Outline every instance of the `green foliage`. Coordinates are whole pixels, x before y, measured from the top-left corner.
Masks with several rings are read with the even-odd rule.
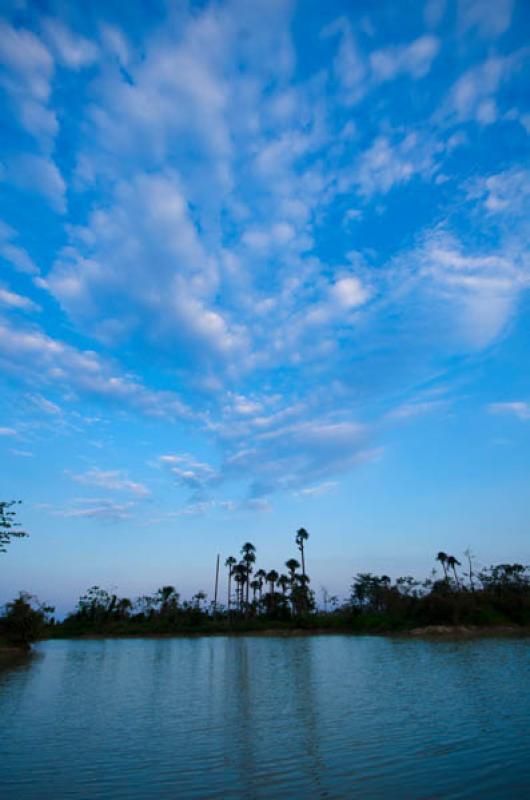
[[[0,631],[4,639],[12,645],[28,648],[31,643],[41,638],[46,626],[51,624],[50,615],[54,612],[53,608],[42,604],[33,596],[24,592],[20,592],[19,596],[5,606],[4,613],[0,620]]]
[[[8,545],[12,538],[18,538],[27,537],[28,533],[22,530],[19,523],[16,520],[16,513],[13,506],[19,505],[21,501],[0,501],[0,552],[6,552]]]

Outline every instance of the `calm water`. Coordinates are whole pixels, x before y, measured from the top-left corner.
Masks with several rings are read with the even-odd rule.
[[[484,640],[464,642],[432,642],[363,637],[332,636],[292,639],[251,637],[157,640],[56,641],[39,645],[37,656],[0,671],[0,797],[10,800],[96,799],[267,798],[526,798],[530,796],[530,641],[520,640]]]

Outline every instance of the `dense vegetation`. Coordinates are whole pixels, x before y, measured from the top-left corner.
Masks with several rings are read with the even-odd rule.
[[[463,572],[457,559],[442,552],[435,557],[442,567],[443,577],[437,577],[435,571],[429,579],[420,582],[409,576],[392,581],[388,576],[361,572],[354,577],[349,598],[342,603],[324,593],[323,607],[317,608],[309,577],[305,571],[305,546],[309,535],[303,528],[295,536],[301,560],[288,559],[285,574],[274,570],[256,569],[256,551],[251,543],[244,543],[239,561],[232,557],[226,559],[225,603],[215,597],[208,605],[205,592],[199,592],[190,600],[182,600],[173,585],[161,587],[155,594],[141,597],[134,601],[111,594],[98,587],[92,587],[80,599],[75,611],[49,630],[53,636],[73,636],[87,634],[134,635],[151,634],[236,632],[290,629],[340,630],[355,632],[377,632],[405,630],[430,625],[471,625],[482,626],[530,624],[530,570],[522,564],[502,564],[475,572],[469,552],[467,572]]]
[[[0,618],[0,644],[11,646],[23,649],[28,649],[32,643],[43,637],[53,622],[53,608],[42,604],[33,596],[25,592],[20,592],[18,597],[5,605],[3,614]]]
[[[225,560],[226,577],[221,600],[217,581],[213,600],[208,604],[206,594],[200,590],[189,600],[182,600],[174,585],[163,586],[154,593],[134,600],[120,597],[94,585],[79,599],[76,609],[59,623],[52,618],[53,609],[39,604],[36,599],[24,593],[7,605],[0,619],[0,639],[23,647],[43,636],[61,637],[91,635],[168,635],[180,633],[212,633],[301,629],[371,632],[397,631],[432,625],[473,625],[477,626],[514,625],[530,625],[530,569],[522,564],[501,564],[476,571],[471,552],[466,552],[466,568],[453,556],[440,551],[435,557],[443,572],[441,577],[433,570],[430,578],[420,582],[409,576],[392,580],[389,576],[359,573],[354,577],[349,597],[343,603],[323,590],[323,605],[318,609],[306,569],[306,547],[310,534],[301,527],[294,536],[300,559],[291,558],[285,562],[285,572],[256,568],[256,548],[249,541],[242,546],[239,560],[231,556]]]

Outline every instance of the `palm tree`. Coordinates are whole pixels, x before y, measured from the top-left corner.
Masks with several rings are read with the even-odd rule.
[[[297,530],[295,541],[298,548],[300,550],[302,563],[302,574],[305,575],[306,574],[305,565],[305,560],[304,543],[309,539],[309,534],[305,528],[301,528]]]
[[[261,607],[262,601],[262,597],[263,583],[266,579],[266,571],[261,568],[255,572],[255,577],[259,582],[259,603]]]
[[[250,588],[252,589],[253,593],[253,602],[255,605],[256,599],[256,594],[260,588],[260,581],[257,579],[255,579],[250,582]]]
[[[285,564],[285,565],[289,571],[290,575],[290,581],[292,587],[295,581],[295,576],[296,570],[300,568],[300,563],[295,559],[289,559]]]
[[[300,563],[295,559],[289,559],[285,564],[285,565],[289,571],[289,578],[291,590],[291,609],[294,614],[294,600],[293,591],[295,586],[296,578],[296,570],[300,568]]]
[[[160,588],[157,593],[157,600],[160,604],[160,614],[164,614],[167,610],[169,605],[170,605],[171,601],[178,601],[178,596],[176,593],[175,587],[168,585]]]
[[[445,579],[446,581],[448,577],[447,572],[447,561],[448,557],[446,553],[442,551],[439,551],[436,557],[436,560],[440,562],[443,568],[444,572]]]
[[[241,562],[235,564],[232,569],[233,576],[237,586],[237,599],[239,611],[243,611],[244,588],[246,577],[246,568],[245,563]]]
[[[255,563],[256,557],[255,553],[256,551],[255,547],[251,542],[247,542],[241,547],[242,561],[245,565],[246,573],[246,596],[245,601],[248,610],[249,602],[249,593],[250,575],[252,571],[252,564]]]
[[[281,574],[278,579],[277,581],[277,585],[281,590],[284,597],[285,597],[287,589],[290,585],[290,581],[287,575],[283,574]]]
[[[475,574],[473,570],[473,565],[472,560],[474,556],[469,546],[464,553],[467,558],[468,562],[469,571],[468,573],[471,591],[474,592],[475,586],[474,588],[474,583],[473,578]]]
[[[205,592],[201,590],[199,590],[192,598],[195,603],[195,607],[200,610],[201,610],[201,602],[206,599],[207,596]]]
[[[459,561],[453,556],[449,555],[447,558],[447,567],[452,568],[457,586],[458,590],[460,587],[459,579],[456,571],[456,567],[461,565]]]
[[[227,609],[230,613],[231,599],[231,584],[232,572],[233,566],[237,563],[235,558],[233,556],[229,556],[225,561],[225,565],[228,569],[228,584],[227,605]]]
[[[274,570],[270,570],[266,575],[266,580],[270,586],[270,590],[271,600],[274,596],[274,588],[277,581],[279,577],[278,573]]]

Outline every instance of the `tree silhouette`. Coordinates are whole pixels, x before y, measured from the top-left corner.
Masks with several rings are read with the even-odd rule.
[[[439,551],[436,557],[436,560],[440,562],[443,568],[444,572],[445,579],[446,581],[448,577],[447,570],[447,559],[448,557],[446,553],[442,551]]]
[[[259,579],[255,578],[250,583],[250,588],[252,589],[253,595],[252,599],[254,604],[256,603],[256,595],[260,588],[260,583]]]
[[[162,616],[167,614],[170,609],[178,605],[179,597],[174,586],[170,585],[167,585],[162,587],[157,591],[156,598],[159,608],[159,612]]]
[[[474,556],[469,546],[464,552],[464,554],[468,561],[468,570],[469,568],[468,574],[470,586],[471,591],[474,592],[475,588],[473,579],[475,574],[473,570],[473,564],[472,560]]]
[[[302,574],[306,576],[305,561],[305,542],[309,539],[309,534],[306,529],[302,527],[297,531],[295,541],[297,546],[300,551],[301,555],[302,569]]]
[[[245,602],[248,611],[249,603],[250,574],[252,573],[252,564],[255,563],[256,558],[255,551],[255,547],[251,542],[247,542],[241,547],[242,560],[246,570],[245,578],[246,586],[246,593]]]
[[[259,582],[259,604],[261,608],[262,602],[262,598],[263,584],[266,579],[266,571],[260,567],[255,573],[255,577]]]
[[[447,567],[452,568],[455,578],[458,590],[460,588],[460,584],[458,576],[456,571],[456,567],[461,565],[459,561],[453,556],[449,555],[447,558]]]
[[[233,577],[237,587],[237,598],[238,608],[240,612],[243,611],[244,595],[244,589],[247,572],[246,565],[242,562],[235,564],[232,568]]]
[[[300,568],[300,563],[295,559],[289,559],[285,564],[285,565],[289,571],[289,577],[291,592],[291,609],[294,614],[295,608],[294,597],[294,593],[296,578],[296,570]]]
[[[227,601],[227,609],[230,613],[231,603],[231,587],[232,571],[235,564],[237,563],[235,558],[232,556],[228,556],[225,562],[225,565],[228,569],[228,578]]]
[[[28,533],[20,529],[20,524],[15,521],[16,514],[12,507],[18,505],[22,501],[0,501],[0,552],[6,552],[8,545],[12,538],[20,538],[27,537]]]
[[[275,590],[275,586],[279,576],[278,572],[275,570],[270,570],[266,576],[266,581],[269,583],[270,589],[269,591],[272,599],[274,596]]]
[[[302,527],[297,532],[295,541],[301,554],[302,570],[302,574],[300,580],[300,587],[301,591],[297,593],[299,597],[302,612],[308,611],[309,601],[308,586],[309,580],[307,577],[305,566],[305,543],[309,539],[309,534],[306,529]]]
[[[284,597],[285,597],[288,588],[290,584],[290,581],[288,576],[282,573],[277,580],[277,585],[281,590]]]

